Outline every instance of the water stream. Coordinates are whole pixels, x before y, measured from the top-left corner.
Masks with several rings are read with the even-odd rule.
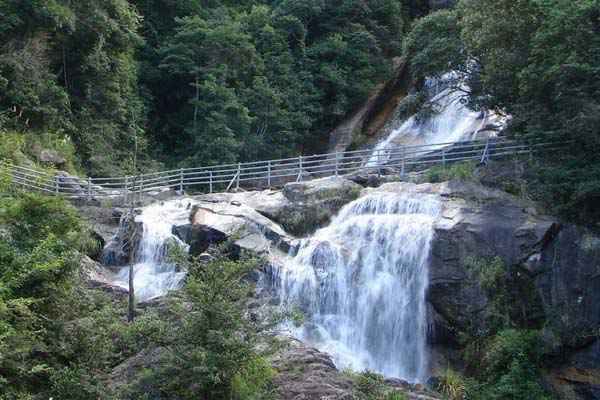
[[[275,271],[274,281],[282,304],[287,309],[298,307],[305,313],[308,320],[299,328],[290,323],[286,326],[295,336],[331,354],[338,367],[359,370],[370,369],[388,376],[399,377],[415,382],[424,380],[427,373],[426,333],[427,335],[425,292],[428,282],[428,262],[434,222],[440,211],[439,201],[432,195],[403,195],[387,193],[367,195],[345,206],[329,226],[319,230],[310,238],[303,241],[295,255]]]
[[[389,135],[377,143],[373,150],[372,155],[367,162],[367,166],[376,166],[386,163],[390,157],[388,150],[401,145],[424,145],[441,144],[429,147],[429,151],[435,151],[460,141],[466,141],[478,139],[478,135],[491,126],[495,125],[499,128],[505,124],[502,118],[493,112],[485,111],[472,111],[464,104],[465,94],[469,91],[466,85],[459,85],[459,90],[450,84],[457,78],[454,73],[447,73],[441,80],[428,79],[425,90],[429,93],[429,102],[436,111],[433,115],[427,118],[420,119],[415,115],[403,121],[396,121],[400,125],[390,131]],[[494,136],[496,132],[488,132],[488,134]]]
[[[134,266],[134,288],[137,301],[144,301],[164,295],[169,291],[180,288],[186,272],[178,270],[176,266],[169,262],[167,255],[169,246],[179,246],[187,251],[187,246],[172,233],[172,226],[188,224],[190,212],[189,208],[191,200],[187,199],[181,199],[157,203],[143,208],[142,213],[136,217],[136,222],[141,223],[143,230],[142,237],[137,249],[136,262]],[[129,289],[129,266],[120,269],[113,283],[124,288]]]

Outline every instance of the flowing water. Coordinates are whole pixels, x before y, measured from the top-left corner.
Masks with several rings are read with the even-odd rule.
[[[143,229],[142,237],[136,253],[136,262],[134,266],[134,286],[137,301],[145,301],[165,294],[169,291],[179,288],[185,276],[185,272],[178,270],[176,266],[169,262],[167,253],[170,246],[179,246],[187,251],[187,246],[171,232],[174,225],[183,225],[189,222],[191,200],[182,199],[157,203],[144,208],[141,214],[136,217],[136,222],[142,223]],[[114,282],[118,286],[129,288],[129,267],[122,267],[118,273]]]
[[[356,370],[370,369],[387,375],[414,381],[424,381],[427,371],[426,336],[427,332],[425,294],[428,281],[428,262],[434,221],[440,211],[440,206],[435,196],[422,194],[404,195],[389,193],[378,193],[365,196],[345,206],[329,226],[317,231],[314,236],[302,242],[295,256],[275,270],[273,278],[283,307],[288,309],[300,307],[308,319],[302,326],[287,325],[294,335],[331,354],[338,367],[349,367]]]
[[[448,73],[440,80],[429,79],[426,84],[426,89],[430,95],[428,102],[433,105],[436,111],[431,117],[420,119],[415,115],[402,122],[397,128],[393,129],[387,137],[382,140],[374,147],[372,155],[367,162],[367,166],[377,166],[389,161],[390,157],[388,150],[396,146],[407,145],[421,145],[444,144],[429,147],[431,152],[448,146],[452,143],[477,139],[481,132],[494,125],[500,127],[505,123],[497,114],[490,112],[478,112],[470,110],[464,103],[465,93],[469,91],[467,85],[459,85],[459,90],[449,84],[457,78],[454,73]]]

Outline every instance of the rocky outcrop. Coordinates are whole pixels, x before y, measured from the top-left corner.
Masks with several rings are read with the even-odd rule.
[[[596,377],[600,362],[596,351],[600,329],[600,237],[583,228],[563,223],[557,219],[539,213],[531,203],[504,192],[472,183],[453,181],[437,184],[389,183],[364,192],[382,191],[402,193],[413,192],[438,194],[443,206],[442,216],[436,224],[430,263],[430,283],[427,296],[430,307],[431,322],[434,327],[430,339],[431,344],[457,346],[460,333],[477,331],[485,332],[490,300],[481,285],[479,272],[472,269],[473,260],[486,264],[498,256],[511,277],[507,285],[515,302],[514,307],[521,310],[522,315],[518,316],[526,326],[543,329],[544,352],[549,357],[557,357],[564,368],[554,376],[567,381],[564,371],[578,372],[569,375],[579,390],[591,393],[598,390]]]
[[[230,197],[222,195],[204,196],[198,199],[192,210],[190,224],[173,227],[173,233],[190,245],[190,252],[196,256],[205,252],[211,244],[216,244],[230,239],[237,248],[249,251],[257,255],[265,255],[277,251],[288,252],[292,240],[278,224],[272,221],[247,204],[241,202],[242,198],[238,196],[238,200],[234,200]]]
[[[329,148],[331,152],[347,150],[353,144],[363,144],[374,139],[375,134],[381,130],[391,116],[401,100],[405,97],[408,92],[410,82],[407,64],[404,59],[398,58],[393,60],[394,75],[389,81],[376,87],[363,105],[340,124],[330,133]]]
[[[101,290],[112,295],[118,299],[122,299],[126,297],[128,293],[127,289],[114,285],[114,277],[112,272],[99,263],[84,255],[81,255],[79,272],[83,282],[88,288]]]
[[[143,231],[143,225],[135,220],[136,211],[132,212],[126,211],[121,214],[119,225],[117,230],[112,238],[106,244],[102,252],[101,260],[104,265],[111,266],[123,266],[129,263],[132,258],[132,253],[137,248],[138,244],[142,237]]]
[[[193,213],[191,224],[175,228],[174,232],[183,240],[191,245],[194,253],[204,252],[211,243],[220,242],[230,237],[234,237],[237,246],[263,255],[269,249],[277,248],[287,253],[292,242],[292,235],[305,235],[328,223],[330,219],[344,205],[357,198],[360,194],[361,186],[349,180],[335,177],[330,177],[304,182],[287,184],[282,191],[267,190],[263,191],[215,194],[200,196],[194,199],[198,202]]]
[[[329,355],[290,337],[280,338],[284,346],[272,357],[272,365],[276,372],[273,382],[276,387],[280,400],[320,400],[324,399],[337,400],[361,398],[357,394],[356,383],[349,374],[345,374],[337,369]],[[395,391],[411,400],[435,400],[440,398],[420,385],[411,385],[404,381],[394,379],[386,380],[385,384],[390,390]]]
[[[337,369],[328,355],[306,345],[299,341],[290,338],[286,341],[284,349],[273,358],[273,366],[277,372],[274,383],[282,400],[288,400],[352,399],[353,384],[350,378],[341,374]]]

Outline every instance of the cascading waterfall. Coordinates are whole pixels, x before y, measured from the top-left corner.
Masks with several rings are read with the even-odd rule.
[[[385,151],[398,145],[423,145],[442,144],[435,146],[431,146],[430,151],[438,150],[455,142],[473,140],[477,138],[478,134],[491,125],[502,127],[505,123],[501,117],[491,112],[478,112],[470,110],[464,103],[465,93],[468,93],[468,87],[463,84],[456,88],[449,84],[457,80],[456,73],[447,73],[440,80],[430,79],[426,81],[426,89],[430,97],[428,102],[434,105],[438,112],[430,117],[421,120],[415,115],[402,122],[400,126],[392,130],[389,135],[375,146],[371,156],[365,165],[370,166],[382,165],[390,159],[389,153]]]
[[[402,195],[391,193],[374,193],[361,198],[345,206],[329,226],[321,229],[312,237],[303,241],[290,261],[275,269],[273,280],[283,308],[300,307],[308,319],[301,327],[287,324],[293,335],[331,354],[339,367],[349,367],[356,370],[370,369],[384,374],[416,382],[424,380],[427,372],[426,334],[427,334],[425,291],[428,284],[428,261],[435,219],[440,212],[440,204],[434,195],[420,194]]]
[[[185,276],[185,272],[177,270],[176,266],[168,261],[168,250],[170,246],[178,246],[187,250],[187,246],[172,233],[172,226],[188,223],[191,200],[184,199],[158,203],[144,208],[141,214],[136,217],[136,222],[141,223],[143,227],[142,237],[138,245],[136,256],[136,262],[134,266],[134,288],[137,301],[145,301],[165,294],[169,291],[179,288]],[[118,286],[129,288],[129,267],[122,267],[118,273],[114,282]]]

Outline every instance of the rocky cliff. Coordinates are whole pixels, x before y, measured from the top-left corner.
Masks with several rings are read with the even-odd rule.
[[[497,290],[509,291],[511,302],[504,312],[521,327],[539,330],[542,334],[539,345],[547,364],[546,383],[564,398],[600,399],[600,236],[582,227],[568,224],[537,209],[535,204],[481,184],[452,181],[437,184],[398,182],[380,183],[372,179],[354,179],[377,187],[365,187],[344,178],[327,178],[303,183],[288,184],[282,191],[259,191],[196,196],[188,224],[173,227],[174,234],[191,245],[191,252],[199,256],[214,244],[229,240],[239,249],[263,256],[274,262],[281,260],[300,238],[327,224],[342,206],[362,196],[382,192],[406,196],[412,193],[424,193],[437,196],[442,204],[441,217],[436,221],[429,266],[429,286],[427,290],[428,316],[431,328],[428,339],[433,355],[432,373],[436,373],[450,363],[459,369],[464,367],[456,355],[465,345],[463,338],[475,332],[485,332],[495,311],[494,291],[482,281],[489,265],[500,265],[506,278]],[[345,382],[323,357],[306,346],[292,346],[294,357],[308,357],[329,371],[323,376],[326,381],[315,393],[344,392]],[[289,393],[285,398],[320,398],[307,393],[314,377],[309,372],[304,386],[286,383]]]
[[[542,331],[544,355],[554,367],[548,370],[548,381],[559,391],[567,390],[583,398],[596,398],[599,388],[598,331],[600,327],[600,238],[584,228],[564,223],[537,210],[534,204],[504,192],[478,184],[453,181],[436,184],[387,183],[375,188],[362,188],[355,183],[341,178],[328,178],[305,183],[287,185],[281,192],[266,191],[202,196],[198,198],[201,205],[195,209],[188,230],[192,234],[181,237],[193,243],[202,242],[203,246],[230,238],[241,248],[265,255],[280,255],[295,244],[295,235],[306,234],[326,224],[341,206],[361,196],[376,192],[405,194],[414,192],[434,194],[441,199],[443,206],[442,216],[436,224],[430,264],[430,281],[427,297],[432,328],[429,341],[441,364],[452,362],[452,351],[461,348],[461,334],[488,329],[491,299],[473,268],[473,262],[487,263],[499,258],[511,279],[507,284],[516,301],[510,311],[522,325]]]

